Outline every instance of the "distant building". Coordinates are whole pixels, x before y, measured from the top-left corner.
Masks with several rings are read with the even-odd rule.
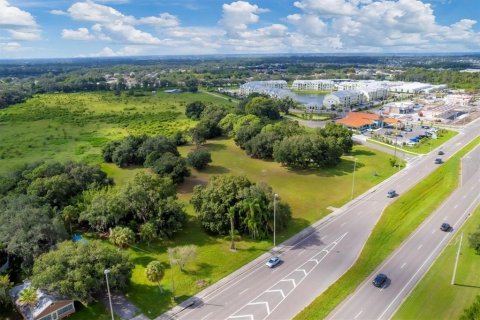
[[[353,90],[347,90],[343,91],[339,91],[333,92],[325,96],[323,101],[323,105],[327,108],[341,107],[348,108],[362,103],[365,101],[363,93],[359,91]]]
[[[259,93],[268,95],[272,97],[281,98],[284,96],[288,96],[288,90],[287,92],[288,85],[286,81],[282,80],[274,80],[270,81],[254,81],[248,82],[240,86],[240,95],[247,96],[253,93]]]
[[[168,90],[163,91],[170,94],[177,94],[182,92],[182,90],[180,89],[172,89]]]
[[[398,119],[388,118],[381,115],[370,113],[353,112],[349,112],[345,117],[336,121],[336,122],[345,126],[351,129],[362,131],[363,130],[375,128],[382,128],[386,124],[390,124],[397,125],[401,122]]]
[[[405,82],[405,83],[398,85],[390,87],[390,91],[392,92],[399,93],[418,94],[423,92],[424,93],[429,93],[434,91],[438,91],[446,89],[448,87],[445,85],[434,85],[426,83],[413,82],[411,83]]]
[[[415,105],[411,102],[391,102],[393,103],[386,104],[384,107],[384,113],[403,114],[409,114],[414,112],[415,110]]]
[[[325,91],[332,90],[335,88],[335,84],[333,81],[329,80],[294,80],[293,84],[292,85],[292,89],[297,90],[312,90]]]
[[[31,287],[30,281],[23,284],[15,287],[10,290],[10,295],[13,300],[14,304],[22,316],[26,320],[53,320],[62,319],[74,313],[75,313],[74,301],[70,299],[67,299],[51,296],[40,290],[37,290],[37,303],[32,307],[27,306],[19,303],[19,295],[24,290]]]

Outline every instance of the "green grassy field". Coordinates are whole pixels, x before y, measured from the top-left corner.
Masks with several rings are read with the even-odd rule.
[[[195,243],[198,247],[198,259],[183,272],[176,268],[173,273],[174,277],[175,295],[181,300],[187,299],[206,286],[219,280],[270,249],[272,245],[271,240],[255,241],[245,238],[236,245],[240,249],[233,253],[229,249],[230,239],[207,236],[196,220],[192,207],[188,204],[193,186],[208,181],[209,177],[221,174],[245,175],[255,182],[264,181],[272,186],[275,191],[292,207],[293,221],[289,229],[277,235],[278,242],[282,241],[329,213],[328,206],[340,206],[350,200],[350,192],[345,193],[344,190],[350,190],[352,178],[353,162],[350,157],[345,157],[337,168],[317,170],[291,171],[274,162],[251,159],[229,139],[220,138],[207,142],[206,147],[212,152],[213,164],[202,172],[193,170],[192,175],[179,189],[179,197],[185,204],[190,218],[187,227],[171,242],[161,242],[150,245],[139,244],[137,248],[127,249],[135,265],[131,288],[127,291],[129,298],[148,316],[153,317],[167,310],[174,305],[172,301],[171,270],[168,265],[168,257],[166,251],[168,247]],[[395,170],[388,164],[388,155],[371,151],[359,146],[354,149],[354,155],[358,158],[356,176],[356,196],[393,174]],[[167,268],[163,283],[165,292],[160,294],[158,287],[145,278],[145,266],[154,259],[167,263]],[[184,155],[189,152],[192,146],[182,146],[179,151]],[[324,187],[328,183],[328,192]]]
[[[430,269],[412,292],[393,317],[393,319],[459,319],[465,309],[471,305],[480,291],[480,256],[469,246],[468,239],[468,235],[476,230],[480,224],[480,208],[477,208],[474,213],[451,241]],[[450,285],[461,232],[464,236],[459,261],[456,278],[456,285]]]
[[[184,270],[174,269],[175,295],[183,300],[222,278],[271,248],[271,240],[257,241],[242,239],[237,245],[237,252],[229,251],[229,239],[208,236],[196,220],[192,209],[188,202],[194,185],[207,182],[210,176],[222,174],[245,175],[255,182],[265,181],[292,207],[293,220],[289,229],[278,235],[278,242],[284,240],[329,213],[328,206],[339,207],[350,200],[353,166],[353,157],[345,157],[336,168],[296,171],[286,168],[275,162],[251,159],[229,139],[222,138],[208,141],[206,146],[212,153],[213,164],[202,172],[193,171],[191,176],[179,188],[179,198],[185,205],[190,219],[182,232],[171,241],[159,241],[151,245],[141,244],[127,251],[135,265],[130,288],[126,291],[128,298],[138,306],[145,315],[152,317],[156,316],[173,306],[171,280],[172,271],[168,265],[167,247],[194,243],[198,246],[198,259]],[[119,98],[109,93],[83,93],[70,95],[56,94],[37,96],[23,104],[0,111],[0,162],[0,174],[10,170],[18,164],[42,159],[55,160],[85,160],[92,163],[101,163],[102,168],[120,186],[132,179],[136,173],[147,170],[143,168],[120,169],[114,165],[101,162],[100,150],[105,143],[131,133],[167,134],[194,124],[183,116],[185,104],[195,99],[227,106],[228,101],[204,93],[172,95],[160,93],[156,96]],[[356,145],[352,155],[357,158],[355,197],[392,175],[396,170],[389,165],[388,155]],[[166,291],[161,295],[156,284],[150,283],[145,276],[145,267],[151,260],[159,260],[167,264],[167,269],[163,283]],[[99,304],[94,304],[78,312],[77,319],[95,318],[108,312]],[[192,146],[182,146],[179,151],[185,156]]]
[[[196,100],[219,105],[234,106],[233,102],[204,93],[196,93],[168,94],[160,91],[156,94],[136,97],[116,96],[111,92],[97,92],[95,93],[49,94],[36,96],[21,104],[0,110],[0,174],[8,172],[22,164],[42,159],[63,161],[68,159],[83,160],[90,163],[101,163],[101,149],[108,141],[118,139],[129,134],[170,134],[192,126],[193,122],[184,116],[185,105]]]
[[[306,118],[304,118],[304,113],[291,113],[285,117],[292,119],[293,120],[313,121],[325,121],[330,119],[334,116],[330,114],[321,114],[309,113],[305,114]],[[310,116],[311,114],[312,118],[310,120]]]
[[[346,273],[299,314],[294,319],[323,319],[362,282],[385,259],[432,213],[458,185],[460,165],[460,158],[480,143],[480,137],[478,137],[418,184],[397,199],[394,203],[387,207],[366,243],[357,261]]]

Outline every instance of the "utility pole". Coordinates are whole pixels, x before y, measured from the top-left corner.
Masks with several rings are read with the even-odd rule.
[[[357,159],[356,157],[354,160],[354,167],[352,181],[351,199],[352,200],[353,200],[354,194],[354,189],[355,179],[355,175]]]
[[[108,274],[110,273],[110,269],[105,269],[104,272],[106,279],[107,288],[109,301],[110,308],[112,320],[114,320],[114,316],[112,303],[110,289],[109,290]]]
[[[279,195],[275,193],[274,196],[274,216],[273,233],[273,246],[275,249],[276,245],[276,201],[278,196]]]
[[[463,231],[460,238],[460,240],[459,245],[456,257],[455,265],[454,266],[454,270],[451,283],[453,285],[455,284],[455,280],[457,268],[459,257],[461,249],[463,238]]]

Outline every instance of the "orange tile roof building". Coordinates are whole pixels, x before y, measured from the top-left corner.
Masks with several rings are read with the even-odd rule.
[[[345,117],[336,121],[336,122],[345,126],[349,128],[359,130],[363,130],[373,128],[380,128],[384,126],[384,124],[391,124],[396,125],[400,123],[399,119],[387,118],[381,115],[369,113],[353,112],[349,112]]]

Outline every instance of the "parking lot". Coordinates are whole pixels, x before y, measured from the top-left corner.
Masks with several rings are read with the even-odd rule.
[[[413,139],[418,142],[419,139],[426,136],[432,136],[430,130],[433,130],[428,126],[423,127],[419,125],[407,125],[404,129],[400,130],[393,127],[386,127],[378,129],[375,129],[364,132],[364,136],[365,135],[369,137],[377,136],[379,138],[389,139],[392,143],[396,143],[399,145],[413,145],[416,143],[410,139]]]

